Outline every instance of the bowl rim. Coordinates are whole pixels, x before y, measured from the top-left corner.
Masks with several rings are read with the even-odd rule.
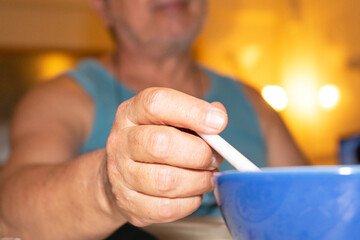
[[[295,173],[304,174],[320,174],[318,173],[333,175],[349,175],[360,174],[360,165],[318,165],[314,166],[297,166],[275,167],[267,167],[259,168],[262,170],[258,172],[240,172],[236,170],[228,170],[215,174],[219,177],[229,175],[261,175],[284,174],[291,174]]]

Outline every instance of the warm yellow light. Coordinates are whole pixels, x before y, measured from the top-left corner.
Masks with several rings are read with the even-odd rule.
[[[244,69],[249,70],[253,69],[254,67],[258,62],[261,56],[261,50],[259,47],[259,46],[254,45],[250,45],[243,48],[240,54],[240,59],[239,59],[241,64]]]
[[[287,95],[285,91],[282,87],[273,85],[267,85],[269,86],[265,86],[262,90],[262,95],[263,97],[275,110],[280,111],[286,108],[288,102]]]
[[[300,62],[288,67],[285,72],[285,78],[284,87],[288,95],[288,104],[290,112],[294,116],[301,116],[301,118],[313,119],[316,115],[318,106],[317,103],[318,75],[316,71],[312,67],[307,65],[307,62]]]
[[[67,70],[72,67],[73,67],[74,63],[74,61],[72,58],[65,54],[59,53],[51,53],[43,55],[38,61],[39,70],[40,79],[45,80],[52,78],[61,73]]]
[[[319,90],[318,97],[319,103],[323,108],[328,109],[335,107],[338,102],[340,94],[339,95],[339,90],[336,86],[332,85],[329,84],[324,86]]]

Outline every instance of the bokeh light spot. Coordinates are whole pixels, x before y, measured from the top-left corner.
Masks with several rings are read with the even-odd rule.
[[[262,95],[263,97],[275,110],[280,111],[286,108],[288,101],[287,95],[285,91],[282,87],[273,85],[266,85],[262,90]]]
[[[319,105],[325,109],[329,109],[334,108],[337,104],[339,100],[340,95],[338,87],[329,84],[322,87],[319,91],[318,96]]]

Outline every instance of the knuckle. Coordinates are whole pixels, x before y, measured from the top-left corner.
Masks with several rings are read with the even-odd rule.
[[[113,123],[112,127],[106,142],[106,150],[111,152],[115,150],[117,146],[122,146],[117,143],[120,141],[120,132],[122,128],[120,125],[122,125],[123,121],[120,118],[124,116],[124,112],[127,107],[129,103],[129,100],[127,100],[119,105],[117,109],[115,119]]]
[[[113,152],[114,150],[114,146],[115,148],[116,144],[118,138],[116,134],[112,133],[110,133],[108,138],[107,140],[106,147],[106,151],[109,152]]]
[[[155,174],[155,182],[156,186],[155,186],[158,191],[162,193],[167,193],[174,189],[176,186],[176,179],[174,175],[169,167],[162,167],[158,169],[157,174]]]
[[[161,199],[163,200],[159,201],[158,212],[158,216],[160,221],[168,221],[175,218],[176,216],[176,208],[174,208],[171,204],[171,200],[169,199]]]
[[[167,133],[162,132],[159,132],[155,133],[151,133],[149,136],[148,147],[149,145],[148,150],[150,155],[155,158],[165,158],[168,156],[169,148],[170,138]]]
[[[131,99],[127,100],[121,103],[117,108],[115,118],[118,118],[123,116],[125,114],[123,113],[127,111],[126,110],[130,102],[130,100]]]
[[[116,113],[119,114],[121,114],[126,108],[129,102],[129,100],[123,102],[118,106],[117,111]]]
[[[164,89],[156,88],[151,88],[143,91],[141,95],[142,96],[144,97],[144,109],[147,114],[151,116],[157,116],[161,108],[161,103],[163,98],[164,100],[165,91]]]

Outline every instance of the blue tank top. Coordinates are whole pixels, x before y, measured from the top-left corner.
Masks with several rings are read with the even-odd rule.
[[[202,98],[206,101],[211,102],[217,101],[222,103],[227,110],[228,116],[228,124],[226,128],[220,135],[259,167],[264,167],[266,164],[266,147],[263,134],[254,108],[247,98],[240,83],[228,77],[220,75],[207,69],[203,68],[210,81],[210,88],[207,94]],[[117,108],[122,102],[134,96],[137,94],[116,80],[107,70],[94,59],[87,59],[79,63],[76,68],[68,73],[91,97],[95,105],[95,112],[93,126],[90,136],[81,148],[81,153],[89,152],[97,149],[104,148],[113,123]],[[216,202],[213,193],[209,193],[204,195],[203,201],[201,207],[192,215],[210,215],[217,216],[221,214],[216,206]],[[219,168],[220,171],[231,170],[234,168],[225,160]]]

